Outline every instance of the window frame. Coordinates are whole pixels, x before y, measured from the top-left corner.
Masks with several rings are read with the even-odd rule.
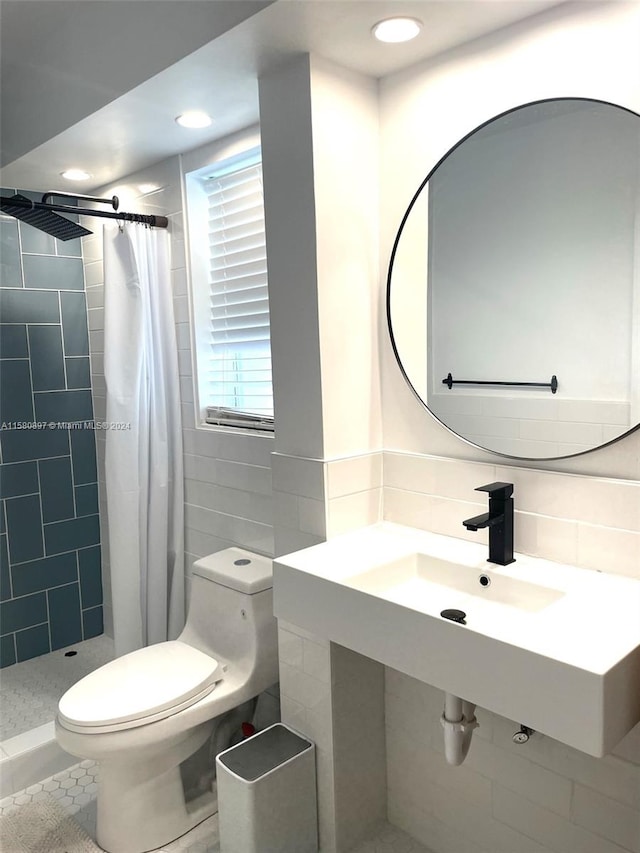
[[[275,420],[252,414],[247,421],[238,410],[212,406],[207,394],[209,382],[207,375],[211,355],[210,296],[209,265],[210,261],[208,220],[209,216],[208,195],[205,187],[206,173],[222,168],[232,167],[234,162],[241,163],[257,155],[261,163],[259,127],[252,127],[191,152],[181,155],[181,179],[185,234],[185,254],[189,308],[193,395],[193,413],[196,429],[232,431],[273,438]],[[217,408],[223,416],[214,419],[208,418],[209,408]]]

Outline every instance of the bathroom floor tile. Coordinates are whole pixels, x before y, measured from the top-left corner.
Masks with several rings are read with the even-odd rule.
[[[374,830],[371,837],[353,849],[350,853],[432,853],[428,849],[398,828],[388,823],[384,822]]]
[[[97,785],[97,763],[92,760],[86,760],[78,764],[0,800],[0,816],[22,805],[42,799],[48,796],[56,800],[90,834],[95,834],[96,799]]]
[[[20,806],[49,796],[56,800],[93,839],[96,834],[96,805],[98,768],[97,761],[85,760],[80,763],[10,796],[0,800],[0,817]],[[217,813],[180,838],[158,849],[155,853],[220,853],[218,833],[218,817]]]
[[[22,805],[50,796],[58,802],[91,837],[95,839],[97,780],[99,771],[97,763],[91,760],[84,760],[78,764],[10,796],[0,800],[0,816]],[[401,830],[384,822],[372,831],[372,836],[352,851],[352,853],[431,853]],[[218,816],[217,813],[180,838],[158,849],[154,853],[220,853],[218,829]]]
[[[159,849],[158,853],[220,853],[220,848],[218,830],[218,815],[216,813],[189,832],[175,841]]]
[[[55,717],[58,702],[65,691],[77,681],[114,657],[112,638],[103,635],[2,669],[2,713],[0,723],[0,742],[52,721]],[[78,651],[77,655],[66,658],[65,653],[70,650]]]

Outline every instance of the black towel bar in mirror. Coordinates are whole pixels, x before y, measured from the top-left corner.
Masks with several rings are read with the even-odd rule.
[[[517,386],[540,387],[549,387],[554,395],[557,391],[558,385],[557,375],[552,375],[551,381],[547,383],[537,382],[496,381],[476,380],[454,380],[451,373],[448,373],[446,378],[442,380],[442,384],[446,385],[450,390],[454,384],[465,385],[480,385],[503,386]]]

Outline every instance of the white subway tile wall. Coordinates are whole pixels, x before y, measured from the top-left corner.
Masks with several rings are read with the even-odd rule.
[[[384,455],[384,519],[473,541],[486,541],[487,532],[472,533],[462,527],[462,519],[486,509],[486,499],[474,488],[494,480],[514,483],[515,517],[515,546],[517,551],[559,562],[568,562],[577,566],[640,578],[640,483],[636,480],[618,480],[521,468],[499,464],[468,462],[396,452],[386,451]]]
[[[327,496],[329,500],[369,490],[379,489],[382,485],[382,453],[375,452],[359,456],[333,460],[327,464]]]
[[[334,771],[337,849],[341,851],[349,851],[365,837],[369,828],[387,816],[386,763],[384,712],[384,667],[379,663],[333,643],[330,648]]]
[[[344,715],[338,710],[345,700],[336,688],[336,660],[321,639],[281,622],[280,641],[283,718],[319,743],[321,798],[326,841],[339,845],[340,838],[329,838],[332,810],[339,833],[348,834],[359,798],[370,809],[377,795],[386,794],[389,820],[438,853],[563,853],[639,851],[640,833],[640,726],[624,740],[610,757],[597,760],[536,733],[525,747],[516,747],[510,738],[520,725],[478,708],[481,727],[475,734],[473,747],[463,767],[449,768],[443,759],[441,717],[443,693],[387,668],[385,704],[387,781],[381,785],[372,769],[361,766],[349,783],[350,797],[338,797],[340,780],[349,776],[342,762],[351,751],[343,733],[363,718],[358,701],[367,696],[367,719],[375,718],[379,705],[366,678],[353,678]],[[473,489],[494,479],[515,482],[517,550],[553,560],[640,577],[640,484],[631,480],[611,480],[392,452],[324,462],[287,458],[279,481],[287,489],[274,494],[277,527],[297,521],[295,545],[313,544],[302,532],[312,508],[320,518],[320,469],[324,466],[326,538],[382,518],[476,541],[461,525],[462,518],[484,511],[486,500]],[[382,482],[381,457],[384,456],[384,505],[376,501]],[[326,686],[326,662],[331,661],[334,685]],[[353,808],[347,815],[339,808],[342,801]],[[536,812],[538,819],[529,822],[527,810]],[[369,744],[379,743],[368,727]],[[513,811],[504,810],[505,802],[513,803]],[[274,456],[274,480],[279,458]],[[335,776],[328,775],[332,759]]]
[[[550,457],[583,452],[622,435],[629,429],[631,416],[629,403],[614,401],[561,400],[551,395],[528,400],[517,397],[505,397],[459,390],[454,393],[438,393],[432,399],[431,409],[454,431],[482,447],[497,448],[510,455],[526,457]]]
[[[272,457],[274,510],[276,530],[276,555],[281,555],[313,545],[356,528],[376,523],[382,516],[382,453],[374,452],[353,457],[324,461],[291,456],[275,452]]]
[[[333,460],[327,463],[326,477],[327,487],[327,538],[331,538],[357,528],[376,523],[382,518],[382,452],[375,452],[359,456]]]
[[[297,626],[281,621],[279,627],[281,712],[283,721],[311,738],[316,743],[319,829],[320,845],[323,852],[352,850],[378,824],[386,817],[386,765],[384,741],[384,667],[360,655],[315,636]]]
[[[474,853],[481,850],[490,853],[547,853],[616,853],[640,851],[640,766],[613,756],[596,759],[537,733],[524,745],[513,744],[512,736],[520,724],[478,709],[480,728],[476,730],[467,759],[461,767],[448,767],[443,757],[443,734],[439,719],[445,695],[440,691],[388,668],[385,673],[388,806],[389,820],[438,852]]]
[[[275,535],[275,557],[317,544],[325,540],[326,536],[325,499],[325,466],[322,461],[291,456],[274,452],[271,457],[272,471]]]
[[[211,429],[195,429],[195,421],[188,292],[182,210],[176,210],[169,215],[171,242],[171,264],[183,418],[185,497],[185,567],[188,586],[193,560],[235,544],[268,555],[273,555],[273,517],[270,456],[273,439]]]
[[[480,724],[463,767],[450,768],[444,763],[442,730],[439,721],[443,703],[443,692],[387,668],[385,702],[389,820],[438,853],[591,853],[640,852],[640,725],[621,742],[612,755],[598,760],[536,733],[524,747],[513,744],[512,735],[522,721],[510,721],[478,708]],[[495,480],[513,482],[516,513],[515,550],[556,561],[640,578],[640,483],[636,480],[616,480],[519,468],[507,465],[466,462],[398,452],[384,452],[384,519],[474,541],[480,537],[463,529],[461,519],[485,510],[486,500],[473,492],[476,487]]]
[[[333,774],[333,724],[331,710],[331,686],[330,647],[328,641],[313,635],[303,629],[280,620],[278,634],[280,654],[280,693],[282,721],[293,728],[299,730],[313,740],[316,746],[316,765],[318,800],[318,816],[320,849],[330,851],[336,851],[335,822],[335,794]],[[305,659],[308,667],[310,659],[314,661],[312,675],[305,667]]]

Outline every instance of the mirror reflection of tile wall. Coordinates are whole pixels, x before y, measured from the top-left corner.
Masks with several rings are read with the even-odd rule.
[[[0,665],[4,667],[103,633],[100,532],[94,431],[89,425],[93,419],[84,279],[80,240],[60,241],[12,218],[0,217],[0,561]]]

